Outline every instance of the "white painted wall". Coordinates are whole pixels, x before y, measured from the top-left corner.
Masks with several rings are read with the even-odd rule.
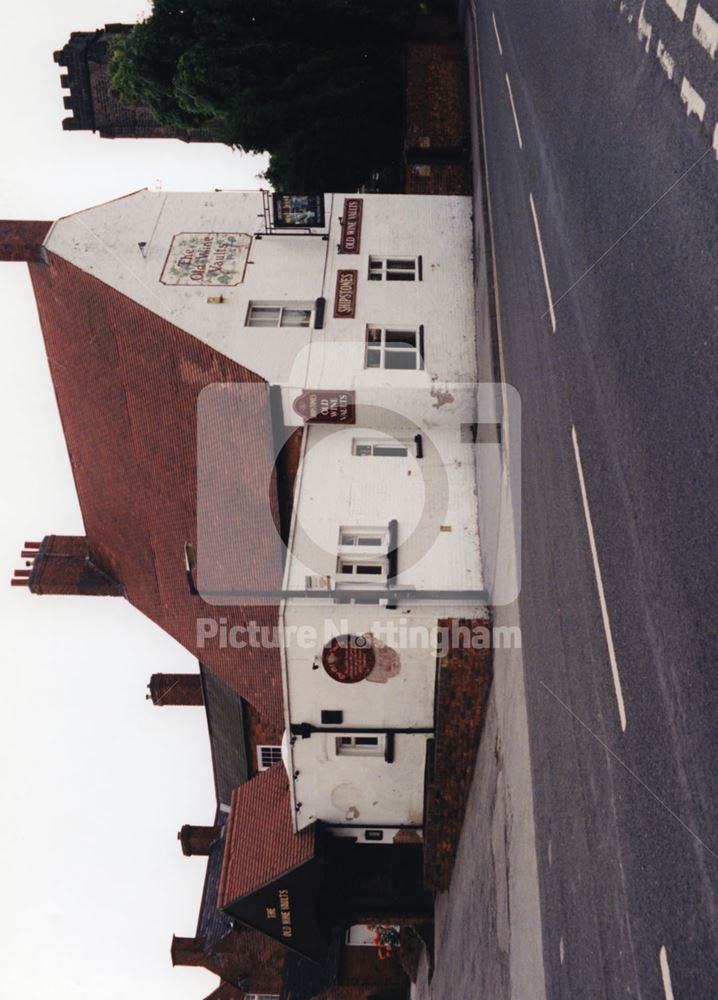
[[[163,285],[159,280],[174,235],[184,232],[237,232],[253,234],[262,229],[262,197],[260,192],[171,193],[141,191],[58,220],[47,241],[48,249],[97,277],[229,357],[277,383],[322,387],[402,384],[406,373],[364,371],[364,344],[366,324],[425,324],[426,371],[413,373],[409,384],[428,386],[433,381],[471,380],[475,373],[473,338],[470,198],[393,195],[363,195],[364,213],[360,255],[337,254],[344,195],[325,195],[329,238],[272,235],[253,241],[245,279],[241,284],[220,289]],[[248,329],[245,324],[249,300],[313,301],[322,295],[327,301],[325,329]],[[423,282],[368,282],[368,255],[423,255]],[[359,270],[356,319],[332,318],[337,268],[351,268]],[[207,297],[221,291],[223,304],[208,304]],[[138,243],[147,244],[141,254]]]
[[[427,737],[423,735],[396,735],[395,740],[395,761],[387,764],[382,757],[338,757],[334,751],[335,735],[321,733],[295,742],[293,749],[294,769],[300,773],[293,784],[298,806],[297,821],[299,830],[318,819],[331,823],[352,823],[365,827],[374,824],[420,824],[423,819],[423,770]]]

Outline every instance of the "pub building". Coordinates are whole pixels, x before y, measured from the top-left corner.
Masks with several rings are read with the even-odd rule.
[[[173,940],[173,963],[205,966],[221,977],[215,1000],[258,996],[364,998],[402,993],[406,980],[396,953],[380,963],[369,926],[399,927],[431,918],[433,901],[426,875],[427,787],[443,753],[450,753],[456,723],[437,720],[437,701],[453,684],[453,650],[463,663],[484,654],[461,636],[488,625],[478,533],[476,474],[476,379],[470,198],[325,194],[272,196],[265,192],[168,193],[143,190],[52,222],[0,222],[0,257],[28,263],[84,524],[84,536],[51,535],[26,545],[12,584],[37,593],[124,597],[200,659],[199,678],[154,676],[148,695],[157,706],[192,704],[206,711],[217,794],[217,813],[208,827],[184,827],[179,836],[185,853],[208,858],[196,937]]]

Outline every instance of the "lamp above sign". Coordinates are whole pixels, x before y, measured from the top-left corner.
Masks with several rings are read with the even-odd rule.
[[[273,193],[272,197],[273,217],[273,227],[292,229],[323,228],[325,225],[324,194],[295,194]]]

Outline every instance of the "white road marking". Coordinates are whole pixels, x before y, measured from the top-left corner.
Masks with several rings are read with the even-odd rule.
[[[547,853],[549,866],[552,866],[552,842],[553,841],[549,840]]]
[[[681,99],[686,106],[686,111],[687,117],[694,113],[702,123],[706,107],[705,102],[686,77],[683,77],[680,93]]]
[[[671,981],[670,970],[668,965],[667,954],[665,946],[662,946],[659,953],[659,958],[665,996],[667,1000],[674,1000],[674,996]]]
[[[522,150],[523,146],[522,139],[515,105],[510,81],[508,73],[505,74],[514,121],[519,146]]]
[[[663,41],[659,39],[657,43],[656,54],[658,60],[665,73],[669,80],[672,80],[675,68],[675,61],[668,51]]]
[[[494,12],[492,12],[492,18],[499,52],[503,57],[503,51],[499,33],[495,16]]]
[[[595,575],[608,652],[622,732],[626,730],[626,716],[621,684],[617,664],[611,628],[595,540],[581,459],[575,426],[572,425],[572,437],[583,505]]]
[[[699,3],[697,8],[692,28],[692,33],[694,37],[704,48],[708,53],[712,59],[716,59],[716,53],[718,49],[718,24]]]
[[[563,935],[562,937],[561,935],[559,945],[559,956],[561,965],[565,964],[564,963],[565,951]]]
[[[549,306],[549,311],[552,329],[555,334],[556,331],[556,320],[546,263],[539,226],[534,200],[532,194],[530,194],[530,204],[536,235],[545,285]]]
[[[718,160],[718,124],[717,124],[714,131],[713,143],[712,145]]]
[[[687,0],[666,0],[666,2],[681,22],[684,18],[687,4]]]
[[[640,42],[645,38],[645,50],[647,54],[650,50],[650,44],[652,33],[652,27],[647,21],[644,16],[645,4],[645,0],[644,0],[639,15],[637,27],[637,33]]]

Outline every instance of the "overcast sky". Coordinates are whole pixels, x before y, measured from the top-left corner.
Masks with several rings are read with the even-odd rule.
[[[206,725],[202,709],[153,707],[144,697],[152,671],[195,671],[197,661],[121,598],[37,597],[8,585],[24,542],[52,534],[84,532],[58,416],[26,265],[0,263],[0,294],[4,356],[0,367],[4,479],[0,499],[2,520],[0,594],[4,657],[0,720],[0,995],[15,1000],[127,1000],[131,997],[170,1000],[202,1000],[218,982],[204,970],[172,969],[169,954],[172,934],[194,935],[204,871],[203,860],[183,857],[175,835],[184,822],[209,823],[215,815]],[[0,91],[3,96],[3,153],[0,190],[0,218],[52,219],[143,187],[183,190],[257,187],[265,161],[212,145],[188,145],[172,140],[106,140],[90,133],[62,133],[61,69],[51,59],[73,30],[91,30],[110,22],[134,22],[146,11],[137,0],[29,0],[14,4],[1,0]]]

